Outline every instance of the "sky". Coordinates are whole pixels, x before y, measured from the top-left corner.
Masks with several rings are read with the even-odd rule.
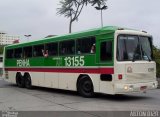
[[[35,40],[41,39],[49,35],[58,35],[67,34],[69,31],[69,19],[65,18],[64,16],[60,16],[56,14],[59,7],[60,7],[59,2],[61,0],[0,0],[0,31],[4,31],[10,35],[16,35],[21,36],[20,42],[28,41],[24,35],[33,35],[29,39],[30,41]],[[153,36],[153,41],[156,46],[160,47],[160,0],[108,0],[106,3],[108,9],[103,11],[103,22],[104,26],[117,26],[131,28],[140,30],[144,30]],[[101,26],[100,17],[100,11],[95,10],[93,6],[88,5],[83,9],[78,21],[73,23],[72,32],[76,32],[94,28],[97,28]]]

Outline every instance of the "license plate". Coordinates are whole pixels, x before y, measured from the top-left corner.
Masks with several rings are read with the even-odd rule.
[[[147,89],[147,86],[141,86],[140,89],[141,90],[143,91]]]

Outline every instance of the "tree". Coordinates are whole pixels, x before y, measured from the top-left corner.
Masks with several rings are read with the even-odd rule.
[[[88,6],[86,5],[91,4],[93,6],[97,4],[98,6],[101,5],[105,5],[105,2],[108,0],[61,0],[60,3],[61,7],[59,8],[57,8],[57,14],[62,15],[63,15],[68,18],[70,18],[69,27],[69,33],[71,33],[72,29],[71,30],[72,26],[72,23],[77,20],[78,20],[78,18],[84,6]]]
[[[2,44],[0,47],[0,54],[3,54],[4,46]]]
[[[156,63],[156,71],[157,69],[156,73],[158,74],[156,74],[159,79],[160,77],[160,49],[159,49],[155,46],[153,46],[153,53],[154,59]]]

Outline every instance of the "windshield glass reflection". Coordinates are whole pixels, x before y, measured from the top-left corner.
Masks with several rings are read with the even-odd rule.
[[[117,56],[117,60],[122,61],[129,61],[144,60],[151,61],[152,59],[152,57],[151,38],[147,37],[140,36],[124,35],[120,35],[118,38]]]

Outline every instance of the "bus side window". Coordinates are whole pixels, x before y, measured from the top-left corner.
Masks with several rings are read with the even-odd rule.
[[[100,49],[100,60],[103,61],[108,61],[112,60],[112,41],[104,41],[106,42],[101,42]]]
[[[75,54],[75,41],[74,40],[70,40],[68,41],[64,41],[60,42],[60,45],[59,49],[60,55],[71,55]]]
[[[14,57],[17,58],[22,58],[22,48],[18,48],[14,50],[16,51],[15,52]]]
[[[96,49],[96,47],[94,43],[91,48],[90,53],[95,53]]]
[[[44,50],[44,45],[36,45],[35,47],[34,45],[33,56],[36,57],[42,57],[43,55],[42,50]]]
[[[79,54],[93,53],[95,53],[95,49],[94,51],[90,50],[94,48],[92,47],[95,46],[95,37],[86,37],[84,38],[79,39],[76,41],[76,45],[77,49],[76,47],[76,53]]]
[[[34,49],[33,56],[36,57],[36,55],[37,55],[35,50]]]
[[[48,56],[57,56],[58,54],[58,43],[49,43],[45,45],[45,51],[48,50]]]
[[[6,58],[14,58],[14,50],[12,49],[8,50],[6,52]]]
[[[28,46],[30,47],[24,47],[23,50],[23,57],[25,58],[32,57],[32,46]]]

